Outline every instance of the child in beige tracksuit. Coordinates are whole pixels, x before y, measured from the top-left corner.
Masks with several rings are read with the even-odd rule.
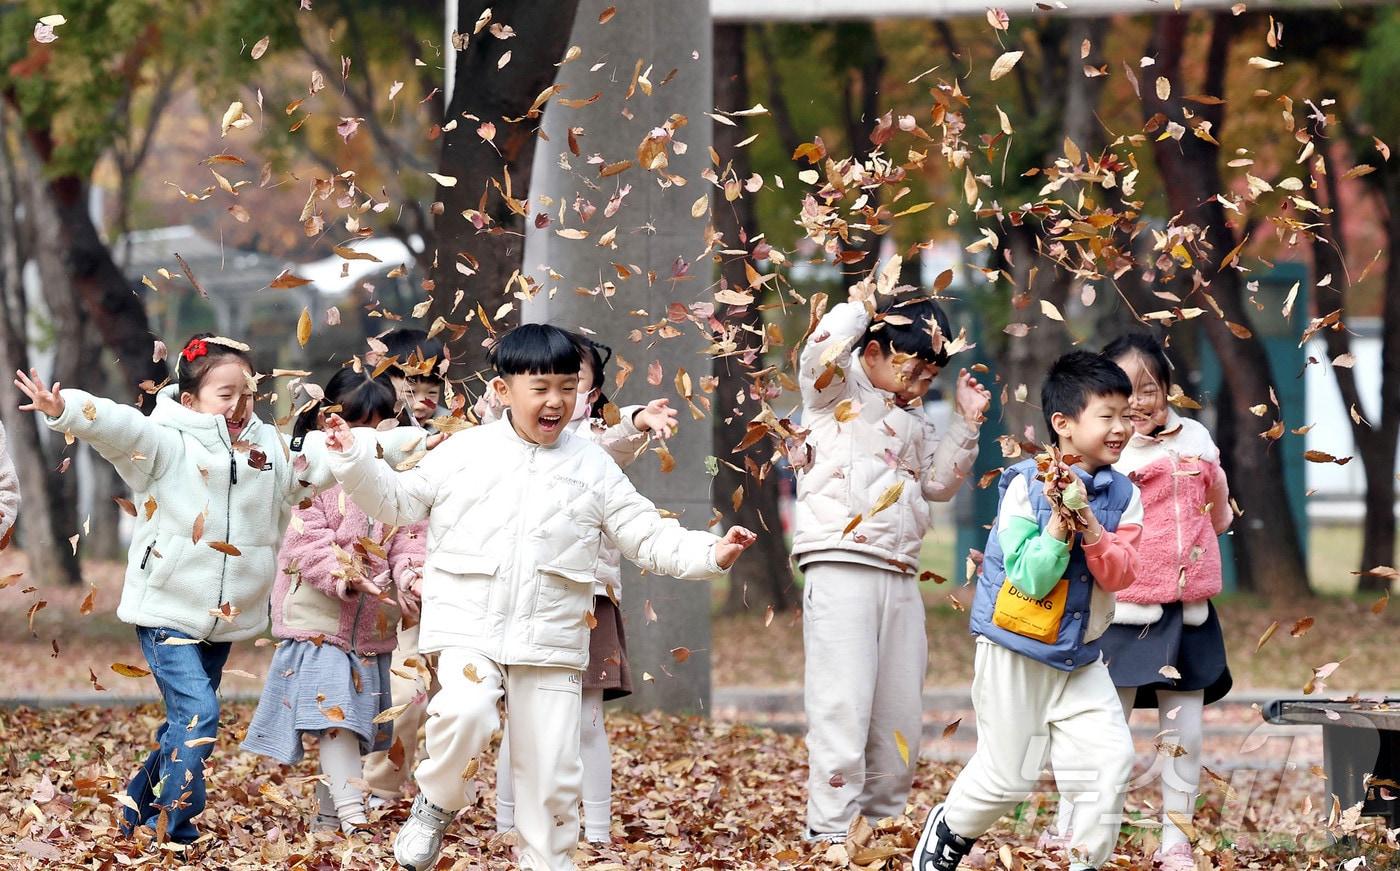
[[[919,552],[929,524],[929,502],[951,499],[974,463],[981,419],[991,397],[965,369],[958,374],[950,431],[940,440],[920,407],[933,378],[948,361],[945,343],[949,321],[935,301],[925,298],[874,306],[872,281],[852,287],[850,301],[833,307],[818,323],[801,353],[800,384],[812,461],[798,472],[793,553],[805,575],[803,610],[808,762],[807,838],[840,842],[856,815],[877,819],[904,813],[921,736],[923,681],[927,663],[925,614],[918,584]]]
[[[581,357],[569,334],[554,327],[528,323],[498,339],[491,358],[502,379],[492,384],[509,410],[502,420],[456,434],[407,471],[397,472],[376,460],[374,444],[353,435],[337,418],[328,425],[332,470],[350,496],[370,517],[396,526],[429,519],[429,541],[424,573],[420,650],[439,653],[440,692],[431,701],[426,725],[427,755],[414,772],[421,792],[395,842],[395,859],[404,868],[423,871],[436,865],[445,830],[456,811],[467,804],[467,788],[499,723],[497,705],[504,694],[510,708],[517,828],[523,842],[522,867],[544,871],[571,871],[579,834],[581,689],[588,653],[587,623],[602,538],[606,534],[629,559],[658,574],[706,580],[721,574],[753,540],[753,533],[735,526],[723,537],[686,529],[660,515],[600,447],[564,431],[575,404]]]

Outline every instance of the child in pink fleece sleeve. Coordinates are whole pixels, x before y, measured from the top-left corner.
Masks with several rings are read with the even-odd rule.
[[[1233,520],[1226,477],[1219,464],[1219,451],[1205,427],[1170,410],[1166,398],[1172,382],[1169,362],[1160,344],[1150,335],[1134,332],[1115,339],[1102,353],[1121,367],[1134,385],[1129,407],[1135,430],[1114,469],[1129,476],[1140,489],[1145,519],[1138,547],[1141,566],[1136,583],[1118,594],[1113,624],[1099,641],[1126,716],[1136,707],[1158,709],[1161,734],[1180,749],[1166,758],[1162,772],[1162,836],[1153,864],[1162,871],[1192,871],[1196,866],[1190,841],[1179,825],[1193,816],[1201,769],[1203,707],[1225,696],[1232,684],[1220,622],[1209,600],[1222,589],[1221,556],[1217,536],[1227,530]]]
[[[367,822],[362,783],[362,755],[390,748],[391,724],[373,722],[390,705],[389,672],[401,611],[416,614],[420,572],[426,548],[424,522],[400,529],[373,522],[336,485],[297,508],[279,555],[279,569],[271,599],[272,632],[281,642],[269,668],[268,678],[242,748],[291,765],[302,759],[304,734],[317,735],[323,780],[317,787],[319,809],[312,829],[341,829],[347,833]],[[372,427],[394,417],[395,389],[385,376],[374,380],[365,372],[346,367],[333,376],[322,402],[302,413],[296,424],[293,444],[315,427],[324,408],[336,406],[344,418]]]

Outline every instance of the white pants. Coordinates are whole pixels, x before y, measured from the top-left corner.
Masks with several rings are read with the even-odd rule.
[[[606,841],[610,838],[611,816],[611,750],[606,729],[602,689],[585,689],[582,694],[580,753],[582,768],[581,789],[585,835],[590,841]],[[497,799],[496,818],[498,831],[503,833],[515,828],[515,792],[512,774],[509,736],[511,731],[509,712],[497,761],[496,795]]]
[[[427,757],[418,765],[414,777],[427,800],[451,812],[468,804],[467,787],[479,765],[479,757],[500,725],[497,706],[504,692],[513,724],[510,734],[514,781],[518,802],[515,822],[523,843],[522,868],[538,871],[574,871],[573,854],[578,845],[581,768],[579,752],[581,671],[558,667],[502,666],[478,652],[450,647],[439,654],[438,677],[442,690],[429,702],[426,728]]]
[[[364,756],[364,778],[373,794],[389,799],[398,797],[414,766],[417,755],[420,730],[427,712],[428,700],[438,687],[427,664],[433,656],[418,653],[419,624],[400,629],[391,662],[390,683],[391,705],[410,705],[393,722],[394,741],[401,744],[404,752],[401,765],[395,765],[388,751],[373,752]]]
[[[1183,844],[1189,844],[1190,840],[1172,817],[1188,820],[1194,815],[1202,764],[1204,691],[1173,692],[1159,689],[1157,693],[1159,728],[1163,746],[1176,745],[1177,751],[1162,754],[1162,827],[1161,848],[1164,853]],[[1066,799],[1061,798],[1056,828],[1061,835],[1069,835],[1072,807]],[[1119,688],[1119,698],[1126,719],[1131,715],[1137,691],[1135,687]]]
[[[1072,804],[1070,854],[1077,867],[1099,867],[1111,857],[1121,823],[1124,796],[1134,757],[1132,740],[1110,673],[1101,660],[1072,672],[1063,672],[979,638],[976,649],[972,695],[978,726],[976,751],[953,784],[945,802],[945,822],[954,833],[976,839],[1031,794],[1049,757],[1062,792]]]
[[[845,832],[858,814],[874,820],[904,814],[920,746],[922,730],[922,692],[928,654],[924,609],[916,576],[854,564],[817,562],[806,566],[803,611],[805,665],[804,698],[808,728],[806,740],[809,765],[807,827],[813,834]]]

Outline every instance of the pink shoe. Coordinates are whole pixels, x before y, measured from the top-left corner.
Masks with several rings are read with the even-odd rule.
[[[1158,851],[1153,855],[1154,866],[1162,871],[1196,871],[1197,867],[1194,857],[1192,848],[1189,842],[1175,846],[1167,852]]]

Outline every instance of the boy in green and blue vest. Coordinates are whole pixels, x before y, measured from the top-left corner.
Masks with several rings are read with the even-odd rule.
[[[1042,410],[1060,451],[1075,460],[1068,486],[1085,504],[1069,524],[1065,505],[1084,504],[1068,494],[1065,478],[1042,479],[1034,459],[1025,460],[1002,473],[998,517],[989,536],[972,610],[971,631],[977,637],[972,698],[977,715],[978,749],[953,784],[944,803],[931,810],[913,857],[914,871],[953,871],[981,835],[1032,792],[1048,755],[1062,792],[1073,802],[1071,869],[1094,869],[1110,859],[1120,826],[1124,792],[1133,762],[1133,743],[1115,688],[1095,642],[1112,621],[1114,593],[1134,582],[1143,511],[1137,486],[1111,468],[1134,430],[1127,416],[1131,384],[1119,366],[1097,354],[1076,350],[1056,360],[1041,391]]]

